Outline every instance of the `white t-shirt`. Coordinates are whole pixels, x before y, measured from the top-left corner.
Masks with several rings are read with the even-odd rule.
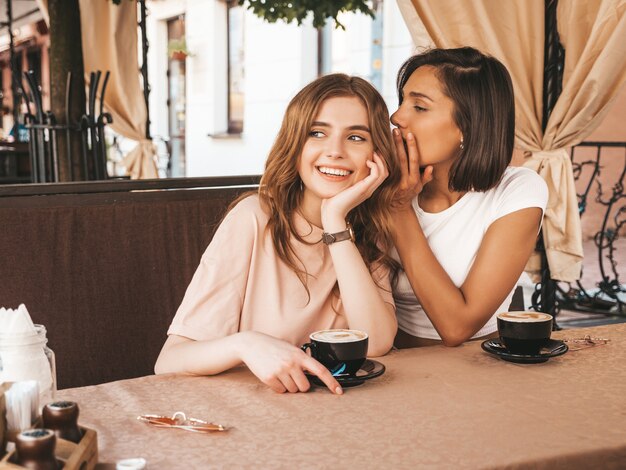
[[[545,211],[548,198],[548,191],[546,183],[537,173],[527,168],[508,167],[497,187],[485,192],[468,192],[452,206],[439,213],[426,213],[419,206],[417,197],[412,203],[424,233],[435,256],[458,288],[463,284],[472,266],[483,238],[491,223],[508,214],[525,208],[538,207]],[[397,284],[393,291],[399,328],[409,334],[423,338],[440,340],[440,337],[416,298],[405,273],[400,270]],[[496,314],[508,310],[514,289],[485,325],[474,337],[484,336],[497,330]],[[392,255],[399,261],[396,250]],[[486,284],[483,288],[487,291],[490,287]]]

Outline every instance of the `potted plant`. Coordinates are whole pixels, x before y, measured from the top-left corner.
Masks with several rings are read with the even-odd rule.
[[[191,54],[187,48],[186,41],[184,37],[179,39],[171,39],[168,44],[168,55],[172,60],[176,60],[183,61]]]

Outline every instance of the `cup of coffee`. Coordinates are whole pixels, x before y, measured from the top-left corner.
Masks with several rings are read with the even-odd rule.
[[[539,312],[522,312],[505,312],[498,314],[497,319],[498,330],[501,341],[508,351],[515,354],[535,355],[549,342],[552,330],[553,318],[550,314]]]
[[[309,335],[310,341],[301,347],[304,351],[311,349],[311,356],[322,364],[335,376],[351,376],[355,374],[363,364],[366,358],[368,347],[368,334],[360,330],[342,329],[328,329],[326,330],[317,331]]]

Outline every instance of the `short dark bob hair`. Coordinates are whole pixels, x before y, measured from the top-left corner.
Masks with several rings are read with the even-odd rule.
[[[434,67],[444,92],[454,103],[453,119],[463,135],[463,148],[451,168],[448,187],[452,191],[487,191],[497,185],[511,160],[514,145],[515,119],[514,93],[510,76],[505,66],[496,59],[470,47],[453,49],[432,49],[411,57],[403,64],[398,73],[397,84],[399,103],[403,102],[403,88],[415,70],[426,65]]]

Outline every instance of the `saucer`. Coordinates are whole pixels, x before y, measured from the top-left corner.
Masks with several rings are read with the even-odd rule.
[[[547,344],[542,348],[538,354],[518,354],[509,352],[499,339],[490,339],[483,342],[481,346],[484,351],[499,357],[506,361],[517,363],[529,364],[546,362],[549,359],[564,354],[568,351],[568,347],[563,341],[555,340],[549,340]]]
[[[381,375],[385,372],[386,368],[382,363],[374,360],[366,359],[361,367],[354,376],[348,375],[338,375],[334,377],[342,387],[350,387],[360,385],[364,383],[364,381],[372,379]],[[316,376],[306,373],[305,374],[310,382],[316,385],[325,387],[326,385]]]

